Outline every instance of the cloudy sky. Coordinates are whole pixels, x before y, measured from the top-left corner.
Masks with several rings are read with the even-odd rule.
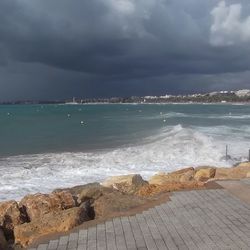
[[[0,0],[0,100],[27,99],[59,99],[75,97],[98,97],[187,93],[211,91],[225,89],[231,89],[250,88],[250,0],[228,0],[224,1],[212,0],[93,0]]]

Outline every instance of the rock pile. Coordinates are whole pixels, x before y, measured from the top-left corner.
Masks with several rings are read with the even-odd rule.
[[[125,211],[133,207],[139,206],[145,203],[145,199],[136,198],[132,193],[139,189],[145,182],[140,175],[131,175],[127,176],[117,177],[107,180],[105,186],[98,183],[91,183],[86,185],[78,186],[71,188],[54,190],[51,194],[43,194],[39,193],[25,196],[19,203],[15,201],[0,202],[0,248],[6,249],[6,244],[11,243],[25,247],[29,245],[43,236],[53,233],[59,233],[68,231],[86,221],[109,216],[113,213]]]

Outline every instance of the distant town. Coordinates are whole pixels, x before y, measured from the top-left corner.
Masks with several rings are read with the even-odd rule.
[[[87,98],[83,99],[77,98],[73,98],[70,100],[65,100],[43,101],[29,101],[31,100],[22,101],[0,102],[0,104],[76,104],[99,103],[142,103],[140,104],[147,103],[250,103],[250,89],[242,89],[244,90],[230,91],[221,91],[206,93],[201,94],[201,93],[194,94],[180,95],[168,95],[168,94],[161,96],[145,96],[141,97],[137,96],[125,97],[100,98]]]

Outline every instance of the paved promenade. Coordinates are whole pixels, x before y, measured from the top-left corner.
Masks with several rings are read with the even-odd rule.
[[[70,234],[40,245],[36,248],[30,248],[30,250],[117,250],[133,250],[137,249],[142,250],[163,250],[167,249],[172,250],[184,250],[188,249],[192,250],[199,249],[203,250],[210,249],[250,249],[250,205],[230,193],[225,189],[215,189],[213,190],[205,190],[174,192],[171,197],[171,201],[134,216],[117,218],[87,229],[83,229]],[[250,182],[244,182],[245,185],[250,185]]]

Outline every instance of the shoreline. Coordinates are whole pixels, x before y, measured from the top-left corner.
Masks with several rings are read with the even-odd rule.
[[[34,244],[41,238],[48,237],[55,234],[67,232],[77,227],[91,224],[113,217],[140,211],[152,205],[155,205],[163,199],[168,199],[172,191],[190,190],[211,188],[215,188],[214,183],[215,180],[226,180],[233,179],[250,178],[250,162],[242,162],[236,166],[229,168],[217,168],[209,166],[203,166],[195,168],[191,167],[182,169],[168,173],[161,172],[153,176],[147,181],[137,174],[117,176],[110,177],[101,183],[92,183],[66,188],[62,188],[56,189],[48,194],[44,194],[40,193],[27,195],[18,202],[13,200],[9,201],[0,202],[0,234],[4,235],[9,244],[19,245],[23,247]],[[6,221],[6,218],[11,218],[11,220]]]
[[[146,103],[140,102],[131,102],[125,103],[127,102],[122,103],[118,102],[117,103],[107,102],[89,102],[87,103],[68,104],[66,103],[16,103],[12,104],[10,103],[6,104],[0,103],[0,106],[19,106],[17,105],[23,106],[21,105],[26,106],[28,105],[33,106],[40,106],[47,105],[58,106],[56,105],[62,106],[60,105],[67,106],[72,106],[91,105],[250,105],[250,102],[144,102]]]
[[[24,196],[37,193],[48,193],[53,192],[54,189],[62,188],[69,188],[75,185],[86,185],[92,182],[98,182],[100,183],[111,176],[115,177],[116,176],[124,175],[139,174],[147,181],[153,176],[158,174],[160,172],[173,172],[178,171],[191,165],[194,168],[198,168],[201,166],[212,166],[215,168],[232,168],[237,165],[241,163],[241,161],[237,161],[231,162],[225,161],[224,163],[223,160],[220,164],[216,165],[207,163],[190,165],[181,165],[177,166],[172,169],[166,169],[168,168],[160,169],[156,169],[150,173],[145,174],[148,170],[141,171],[131,170],[122,171],[112,175],[113,174],[106,175],[101,178],[91,178],[90,175],[88,179],[92,180],[81,181],[77,180],[74,184],[72,179],[69,184],[64,184],[52,186],[49,189],[37,188],[34,187],[34,191],[30,190],[30,191],[16,197],[10,198],[0,199],[0,203],[12,200],[20,201]],[[84,154],[93,153],[93,151],[81,152],[83,151],[73,151],[69,152],[55,152],[43,153],[19,155],[10,156],[4,157],[0,157],[0,159],[17,158],[30,156],[32,157],[36,157],[40,155],[48,155],[51,157],[54,155],[60,154],[64,155],[65,154]],[[95,150],[94,153],[101,153],[110,152],[107,150],[111,150],[114,148],[105,149]],[[27,168],[27,170],[32,170],[32,168]],[[247,161],[246,159],[243,160]],[[54,181],[57,182],[57,180]]]
[[[68,189],[73,188],[75,184],[76,186],[87,185],[91,183],[100,183],[100,184],[108,178],[115,177],[123,175],[134,175],[138,174],[142,176],[142,177],[145,181],[149,181],[153,176],[157,175],[162,172],[170,173],[172,172],[176,172],[181,170],[187,168],[187,166],[183,167],[178,167],[174,170],[170,171],[163,170],[165,171],[157,171],[157,170],[151,173],[153,174],[145,176],[141,173],[138,171],[129,171],[126,173],[121,174],[121,173],[115,175],[111,175],[104,177],[101,179],[95,179],[91,182],[85,181],[87,182],[83,182],[77,181],[73,186],[72,184],[68,185],[61,185],[50,188],[50,190],[46,191],[41,190],[37,191],[32,191],[25,194],[17,198],[9,198],[2,200],[0,198],[0,203],[5,202],[12,200],[19,202],[26,196],[29,195],[34,195],[37,193],[43,193],[48,194],[53,192],[53,190],[58,189]],[[213,166],[213,168],[224,168],[228,169],[232,168],[238,164],[240,164],[240,162],[238,162],[231,165],[231,164],[227,166],[226,165],[222,166]],[[196,164],[198,165],[193,165],[194,170],[195,169],[206,165],[202,165]],[[60,153],[64,154],[64,152],[57,152],[55,153],[48,153],[51,154],[55,154]],[[69,153],[83,153],[81,152],[66,152]],[[24,155],[19,155],[15,157],[21,157]],[[34,154],[34,156],[36,155],[40,155],[38,154]],[[99,152],[102,150],[98,151]],[[0,159],[1,161],[1,156]]]

